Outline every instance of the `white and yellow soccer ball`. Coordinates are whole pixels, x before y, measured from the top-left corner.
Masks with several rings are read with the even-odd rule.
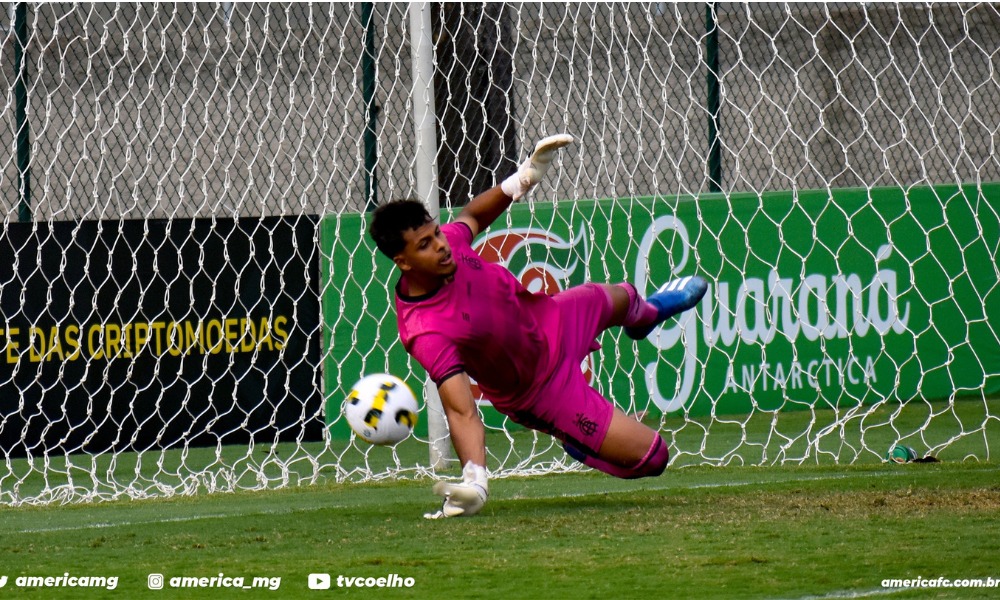
[[[411,433],[417,422],[418,404],[412,391],[406,383],[393,375],[385,374],[374,374],[363,377],[352,387],[343,405],[343,411],[350,428],[363,440],[376,445],[393,445],[406,439]]]

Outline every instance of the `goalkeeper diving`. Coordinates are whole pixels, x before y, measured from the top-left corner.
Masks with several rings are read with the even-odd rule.
[[[455,451],[463,467],[462,482],[437,482],[433,491],[445,498],[441,509],[425,517],[438,518],[478,514],[488,498],[485,432],[470,386],[470,375],[495,408],[515,422],[558,438],[570,457],[618,478],[637,478],[661,475],[669,461],[668,445],[658,432],[623,412],[588,384],[579,366],[584,358],[599,347],[596,337],[611,326],[622,326],[631,339],[643,340],[662,322],[697,305],[708,288],[704,279],[694,276],[667,283],[647,299],[640,298],[635,287],[628,283],[607,284],[587,283],[552,295],[529,293],[504,266],[484,261],[471,247],[473,239],[542,179],[559,150],[575,141],[572,136],[564,134],[544,138],[514,175],[474,198],[451,224],[438,225],[418,200],[397,200],[376,208],[369,231],[380,251],[394,261],[401,274],[394,290],[400,340],[407,351],[424,367],[438,388]]]

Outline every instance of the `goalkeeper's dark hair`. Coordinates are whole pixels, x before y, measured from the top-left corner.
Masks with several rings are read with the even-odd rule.
[[[391,259],[404,250],[406,244],[402,234],[409,229],[415,230],[433,220],[423,203],[414,199],[403,199],[393,201],[378,207],[373,213],[369,233],[379,250],[385,255]]]

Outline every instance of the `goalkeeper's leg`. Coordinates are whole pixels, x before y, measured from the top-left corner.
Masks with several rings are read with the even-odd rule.
[[[572,337],[571,347],[580,349],[585,354],[601,347],[592,341],[602,331],[613,326],[623,326],[627,334],[635,340],[644,339],[656,326],[673,317],[696,306],[707,292],[707,282],[699,276],[689,276],[670,281],[645,300],[640,297],[635,287],[631,283],[608,284],[586,284],[563,291],[555,296],[565,314],[569,312],[570,331],[560,333],[564,338],[568,335]],[[581,346],[579,341],[587,341]]]
[[[698,304],[707,291],[707,283],[702,277],[690,276],[670,281],[665,284],[656,292],[644,300],[638,296],[636,289],[631,284],[625,283],[608,287],[614,308],[611,325],[622,325],[627,335],[631,338],[637,340],[645,339],[655,327],[674,316],[690,309]]]
[[[661,475],[670,459],[667,445],[656,431],[626,414],[589,385],[580,369],[579,359],[562,362],[526,405],[518,407],[495,403],[495,407],[519,424],[552,435],[562,441],[568,454],[583,463],[619,478],[636,478]]]
[[[614,414],[606,436],[599,451],[595,453],[584,445],[575,443],[571,440],[564,440],[564,450],[573,458],[593,468],[619,478],[628,479],[657,476],[663,473],[669,461],[669,450],[667,444],[657,432],[628,416],[615,406]]]
[[[600,332],[612,326],[632,324],[636,319],[652,328],[664,318],[661,310],[655,305],[639,299],[634,288],[628,285],[585,284],[562,292],[554,297],[560,308],[560,318],[556,323],[559,328],[554,334],[560,342],[562,360],[542,387],[537,390],[525,410],[515,410],[509,413],[514,420],[529,427],[552,434],[563,441],[568,453],[588,465],[617,477],[632,478],[660,475],[670,458],[667,445],[653,429],[630,417],[590,386],[580,368],[581,361],[591,352],[600,348],[595,339]]]

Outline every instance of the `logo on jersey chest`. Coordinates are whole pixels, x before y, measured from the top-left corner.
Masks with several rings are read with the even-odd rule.
[[[481,270],[483,265],[482,260],[476,257],[464,254],[459,256],[459,260],[465,265],[472,269],[477,270]]]

